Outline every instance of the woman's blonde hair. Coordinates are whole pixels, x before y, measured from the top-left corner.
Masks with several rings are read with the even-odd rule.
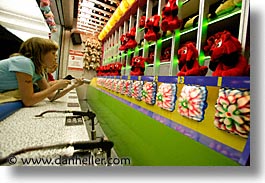
[[[33,62],[35,66],[35,70],[37,74],[43,74],[45,68],[44,67],[42,59],[44,55],[51,51],[57,51],[59,47],[57,43],[54,41],[53,40],[36,37],[32,37],[21,44],[19,51],[20,54],[31,59]]]

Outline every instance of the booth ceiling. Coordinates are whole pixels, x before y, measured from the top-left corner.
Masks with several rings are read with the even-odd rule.
[[[77,22],[76,29],[81,32],[88,33],[92,34],[96,36],[101,32],[103,28],[117,8],[121,2],[121,0],[75,0],[75,15],[77,19]]]

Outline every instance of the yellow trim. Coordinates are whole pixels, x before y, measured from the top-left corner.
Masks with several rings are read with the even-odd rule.
[[[218,77],[217,87],[218,86],[222,86],[222,77]]]

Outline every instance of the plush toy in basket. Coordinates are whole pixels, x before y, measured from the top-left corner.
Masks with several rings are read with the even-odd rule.
[[[177,74],[177,76],[205,76],[208,70],[208,67],[206,66],[200,66],[198,60],[198,51],[195,46],[195,43],[193,42],[186,42],[186,43],[182,45],[180,49],[178,51],[178,56],[179,60],[180,70]]]
[[[242,49],[241,44],[237,38],[233,36],[230,32],[225,30],[226,31],[216,33],[216,34],[208,38],[207,43],[207,44],[204,48],[205,51],[208,52],[211,57],[209,68],[213,71],[212,75],[215,76],[249,76],[250,72],[250,66],[247,61],[245,57],[242,54]]]

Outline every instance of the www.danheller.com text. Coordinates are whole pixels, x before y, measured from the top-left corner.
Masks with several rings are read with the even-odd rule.
[[[80,157],[74,156],[72,157],[60,156],[56,158],[18,158],[14,156],[13,156],[8,159],[8,164],[11,165],[90,165],[94,166],[103,165],[131,165],[131,159],[129,158],[115,158],[109,157],[111,158],[100,157],[90,156],[84,157]]]

